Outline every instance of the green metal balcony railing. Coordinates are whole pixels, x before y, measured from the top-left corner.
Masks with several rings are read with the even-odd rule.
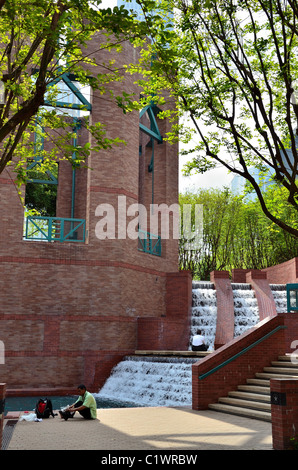
[[[50,242],[54,241],[65,242],[85,242],[85,219],[80,219],[62,218],[54,217],[28,216],[26,219],[26,225],[24,238],[27,240],[42,241],[46,241]]]
[[[141,230],[139,230],[138,245],[138,250],[141,251],[154,255],[159,256],[161,256],[161,237]]]
[[[298,285],[297,283],[293,284],[291,283],[286,285],[287,295],[287,312],[289,313],[293,311],[298,311]]]

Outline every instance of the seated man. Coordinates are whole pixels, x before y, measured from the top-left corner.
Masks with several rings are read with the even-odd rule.
[[[91,393],[87,391],[85,385],[82,384],[78,386],[78,390],[79,396],[76,402],[68,407],[63,411],[59,411],[61,418],[64,418],[66,420],[73,417],[77,410],[85,419],[96,419],[97,415],[96,410],[96,403],[95,399]]]
[[[197,331],[196,335],[193,336],[192,345],[192,351],[206,351],[208,350],[208,346],[205,343],[205,339],[203,335],[201,334],[201,330],[197,330]]]

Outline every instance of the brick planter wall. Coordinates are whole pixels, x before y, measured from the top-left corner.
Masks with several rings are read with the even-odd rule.
[[[280,355],[285,353],[286,347],[286,341],[284,325],[284,319],[281,315],[270,319],[268,318],[259,323],[257,327],[251,329],[240,337],[233,340],[227,345],[223,346],[207,357],[192,366],[192,389],[193,409],[199,410],[208,408],[209,403],[216,403],[219,397],[226,396],[228,392],[236,389],[239,384],[245,383],[247,378],[252,378],[257,371],[262,371],[263,367],[270,365],[271,361],[275,359]],[[256,345],[251,348],[252,343]],[[264,337],[265,341],[260,341]]]

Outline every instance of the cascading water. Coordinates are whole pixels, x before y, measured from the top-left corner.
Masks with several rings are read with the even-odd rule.
[[[192,370],[191,365],[200,358],[170,357],[166,358],[129,356],[115,366],[109,378],[99,392],[98,397],[115,400],[125,403],[133,403],[137,406],[191,406],[192,398]],[[193,282],[193,300],[191,326],[190,343],[193,336],[200,327],[211,351],[214,344],[217,312],[216,301],[216,292],[212,283]]]
[[[192,371],[191,366],[198,359],[173,357],[168,358],[128,356],[115,367],[110,376],[98,394],[94,395],[104,399],[110,399],[125,403],[132,403],[138,406],[191,406]]]
[[[251,288],[250,284],[243,284],[231,283],[233,292],[234,304],[234,314],[235,318],[234,329],[234,338],[242,334],[247,330],[252,327],[259,322],[259,311],[257,301],[254,292]]]
[[[200,329],[208,345],[208,350],[213,350],[216,330],[217,310],[216,295],[216,291],[212,282],[193,282],[192,297],[192,315],[191,320],[190,343],[189,349],[191,349],[192,339],[198,329]]]
[[[259,322],[259,312],[256,298],[253,290],[249,284],[240,284],[232,283],[233,294],[234,298],[234,310],[235,318],[234,335],[235,337],[243,333],[248,329],[252,327]],[[286,286],[282,284],[271,284],[270,286],[275,302],[277,313],[283,313],[287,311]]]
[[[129,405],[140,406],[191,406],[192,380],[192,370],[191,365],[200,358],[171,357],[163,358],[155,356],[146,357],[134,356],[128,356],[113,369],[109,378],[96,396],[108,400],[115,400],[125,406]],[[190,338],[190,344],[197,329],[201,329],[209,346],[209,350],[213,350],[216,330],[217,312],[216,291],[212,282],[193,282],[193,299]],[[259,315],[257,303],[253,290],[249,284],[240,284],[232,283],[235,317],[234,336],[238,336],[256,324],[259,320]],[[275,299],[277,312],[286,312],[286,295],[285,286],[279,285],[270,285]]]
[[[270,284],[271,291],[273,295],[275,302],[277,313],[286,313],[287,311],[287,298],[286,285],[284,284]]]

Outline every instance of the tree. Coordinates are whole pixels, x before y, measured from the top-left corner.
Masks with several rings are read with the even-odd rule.
[[[179,196],[182,213],[185,204],[203,206],[203,227],[200,245],[193,250],[186,248],[183,238],[180,239],[179,250],[179,262],[181,270],[190,270],[194,278],[202,280],[207,280],[211,271],[216,270],[227,270],[231,272],[235,268],[248,269],[263,269],[291,259],[297,255],[298,242],[297,238],[283,230],[267,218],[262,211],[258,199],[249,197],[246,193],[234,196],[229,189],[201,189],[194,192],[189,191]],[[297,227],[297,217],[295,220],[295,209],[288,203],[284,201],[284,196],[279,189],[270,186],[264,194],[267,204],[274,206],[274,210],[279,212],[283,217]],[[193,209],[192,213],[193,217],[192,224],[194,229],[195,223]]]
[[[229,269],[231,260],[231,246],[237,233],[237,226],[239,219],[239,213],[241,206],[241,202],[237,197],[233,197],[229,190],[226,188],[222,190],[214,189],[207,190],[203,189],[199,190],[195,193],[187,192],[184,194],[180,194],[179,200],[183,217],[183,209],[184,205],[190,205],[194,208],[196,204],[203,206],[203,225],[200,246],[192,250],[185,246],[183,238],[180,239],[179,248],[179,265],[181,270],[191,270],[193,277],[203,280],[208,280],[211,271],[218,270]],[[194,227],[196,221],[192,220]],[[191,214],[194,215],[194,209]],[[181,234],[183,232],[181,227]]]
[[[64,141],[61,137],[56,153],[43,151],[42,159],[45,164],[59,158],[69,158],[74,164],[78,162],[71,159],[72,149],[70,142],[72,131],[66,132],[67,125],[64,114],[54,108],[59,92],[56,84],[65,74],[82,85],[89,86],[100,92],[106,87],[110,80],[117,80],[120,72],[110,64],[104,64],[106,73],[96,75],[88,73],[88,68],[97,64],[89,57],[85,47],[96,31],[105,31],[103,36],[105,40],[98,45],[99,48],[120,48],[123,40],[135,38],[140,32],[141,26],[138,22],[138,33],[134,25],[134,21],[123,7],[113,9],[99,9],[101,0],[0,0],[0,50],[1,54],[0,74],[2,97],[0,105],[0,174],[13,158],[16,163],[15,169],[20,183],[26,179],[26,170],[28,163],[34,156],[34,143],[32,139],[32,132],[36,131],[36,123],[39,122],[39,128],[64,129]],[[89,129],[96,139],[96,149],[112,146],[117,140],[107,139],[100,123],[94,123]],[[83,148],[76,148],[76,160],[81,161],[87,157],[91,149],[88,142]],[[118,97],[118,102],[121,106],[125,97]],[[52,104],[53,108],[46,108],[44,104]]]
[[[295,96],[295,83],[298,77],[298,59],[297,55],[298,35],[298,4],[296,0],[185,0],[165,1],[139,0],[145,16],[152,40],[149,48],[143,50],[142,67],[154,58],[150,72],[143,83],[144,89],[149,95],[154,90],[156,100],[162,89],[167,88],[177,101],[176,118],[188,114],[190,121],[189,129],[180,123],[169,139],[178,138],[185,142],[197,140],[185,153],[194,154],[193,158],[187,165],[185,170],[188,174],[193,171],[204,172],[218,164],[222,165],[234,174],[241,175],[253,188],[259,200],[263,213],[273,222],[287,232],[298,237],[298,227],[277,214],[265,200],[261,185],[251,170],[257,168],[262,174],[270,177],[273,184],[285,190],[284,195],[289,204],[294,208],[297,218],[298,198],[297,172],[298,168],[297,133],[298,106]],[[173,28],[169,27],[168,20],[161,20],[161,10],[166,15],[171,8],[175,13]]]

